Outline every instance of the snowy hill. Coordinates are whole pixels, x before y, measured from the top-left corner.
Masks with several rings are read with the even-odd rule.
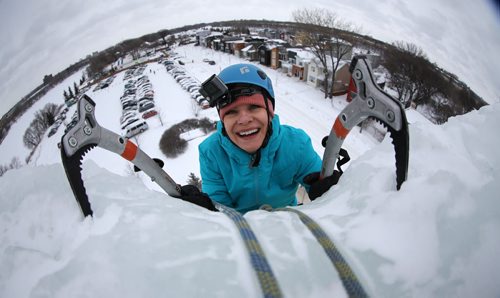
[[[57,143],[63,133],[60,129],[53,137],[45,139],[36,153],[31,165],[8,172],[0,178],[0,297],[71,297],[75,296],[112,297],[259,297],[261,293],[242,241],[232,221],[223,214],[211,212],[170,197],[162,192],[142,174],[132,175],[128,162],[99,148],[87,154],[83,167],[83,177],[95,216],[83,221],[61,165]],[[408,179],[399,191],[395,191],[395,174],[392,144],[387,137],[380,145],[369,136],[353,130],[344,144],[353,157],[339,184],[316,201],[298,208],[318,222],[333,240],[355,272],[368,293],[374,297],[499,297],[500,239],[497,235],[500,228],[499,178],[500,160],[496,149],[500,144],[496,128],[500,126],[500,105],[496,104],[450,120],[442,126],[435,126],[412,112],[407,115],[410,123],[410,164]],[[337,273],[312,235],[294,214],[284,212],[253,211],[245,215],[263,247],[285,297],[341,297],[346,295]],[[188,95],[159,64],[149,64],[145,73],[150,76],[164,125],[152,118],[150,129],[135,139],[143,151],[165,161],[165,170],[179,183],[184,184],[190,171],[198,175],[197,146],[205,137],[191,139],[187,151],[176,159],[165,159],[157,146],[161,135],[169,126],[196,115],[218,118],[214,110],[194,111]],[[318,153],[322,156],[321,141],[344,104],[341,98],[326,102],[319,91],[275,71],[266,69],[274,83],[277,97],[276,111],[283,123],[303,128],[311,137]],[[177,48],[185,58],[187,71],[201,81],[227,65],[239,62],[236,57],[190,46]],[[123,74],[119,74],[109,88],[88,93],[96,102],[96,117],[102,126],[120,133],[120,114],[119,97],[123,91]],[[17,145],[31,119],[26,115],[16,123],[0,148],[3,164],[17,154],[23,159],[27,150]],[[59,94],[49,92],[41,101],[38,108],[49,102],[62,100],[62,90],[72,82],[70,77],[61,87]],[[216,66],[202,62],[203,58],[216,60]]]

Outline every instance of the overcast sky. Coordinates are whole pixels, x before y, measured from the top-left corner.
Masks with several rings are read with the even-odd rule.
[[[94,51],[102,50],[123,40],[136,37],[163,29],[169,29],[204,22],[240,19],[263,19],[285,21],[292,21],[292,11],[306,7],[322,8],[337,12],[344,19],[360,26],[363,33],[386,42],[402,40],[414,43],[422,48],[431,61],[455,74],[488,102],[492,103],[500,100],[500,13],[493,0],[424,0],[416,1],[382,0],[377,1],[367,0],[313,0],[309,1],[289,0],[262,1],[258,0],[236,1],[210,1],[190,0],[176,1],[154,0],[93,0],[81,1],[59,0],[0,0],[0,112],[2,116],[22,97],[39,85],[46,74],[55,74]]]

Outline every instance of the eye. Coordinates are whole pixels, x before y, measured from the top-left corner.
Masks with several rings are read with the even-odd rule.
[[[225,115],[234,115],[238,112],[236,110],[232,109],[230,110],[228,110]]]
[[[250,105],[249,108],[250,110],[254,110],[262,108],[261,106],[255,105]]]

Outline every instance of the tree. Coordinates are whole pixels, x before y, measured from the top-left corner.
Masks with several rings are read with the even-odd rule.
[[[30,124],[25,133],[23,137],[23,142],[27,148],[32,149],[36,148],[41,141],[46,131],[51,125],[55,123],[55,119],[61,107],[49,102],[43,109],[36,112],[35,117]]]
[[[46,84],[51,84],[54,78],[52,74],[48,74],[50,75],[45,75],[43,79],[43,83]]]
[[[35,118],[30,124],[30,125],[25,132],[24,136],[23,137],[23,142],[25,146],[29,149],[34,149],[41,142],[44,132],[45,134],[46,128],[44,125],[40,120]]]
[[[353,45],[346,41],[349,37],[348,33],[358,33],[361,29],[348,22],[343,20],[335,13],[331,11],[323,9],[306,9],[295,10],[292,15],[295,22],[303,24],[303,29],[297,33],[297,40],[301,43],[309,47],[321,64],[324,70],[325,79],[323,83],[324,85],[325,98],[332,98],[336,73],[341,60],[347,56],[351,51]],[[330,84],[328,83],[329,75],[331,75]]]
[[[390,74],[390,82],[389,86],[395,89],[398,95],[398,99],[406,108],[413,102],[417,105],[425,104],[430,102],[432,96],[444,88],[444,84],[442,76],[437,72],[433,66],[428,60],[423,50],[414,44],[401,41],[393,43],[394,48],[388,49],[385,53],[385,61],[384,65]]]
[[[79,89],[75,81],[73,85],[74,89],[74,93],[76,96],[79,92]]]
[[[13,169],[17,169],[21,167],[22,165],[18,157],[13,157],[9,165],[0,165],[0,177],[4,175],[3,174],[9,170]]]
[[[167,46],[167,42],[166,38],[170,33],[170,31],[166,29],[161,29],[163,30],[157,31],[158,35],[162,41],[163,45],[166,46]]]
[[[195,175],[195,174],[191,172],[188,176],[189,179],[188,180],[187,184],[196,186],[201,192],[202,184],[201,179]]]
[[[130,41],[125,41],[117,45],[107,49],[91,57],[89,61],[89,64],[86,70],[89,77],[93,78],[97,78],[102,75],[103,75],[103,71],[105,67],[119,59],[121,55],[123,55],[129,50],[128,46],[130,45]]]
[[[68,88],[68,97],[71,98],[69,99],[74,98],[74,94],[70,86]]]
[[[175,44],[176,43],[176,39],[175,34],[174,36],[173,34],[169,36],[167,40],[168,45],[171,46]]]

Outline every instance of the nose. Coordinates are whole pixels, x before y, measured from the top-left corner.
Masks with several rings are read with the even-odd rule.
[[[253,117],[249,110],[244,109],[239,111],[238,120],[238,124],[246,124],[252,121],[253,119]]]

